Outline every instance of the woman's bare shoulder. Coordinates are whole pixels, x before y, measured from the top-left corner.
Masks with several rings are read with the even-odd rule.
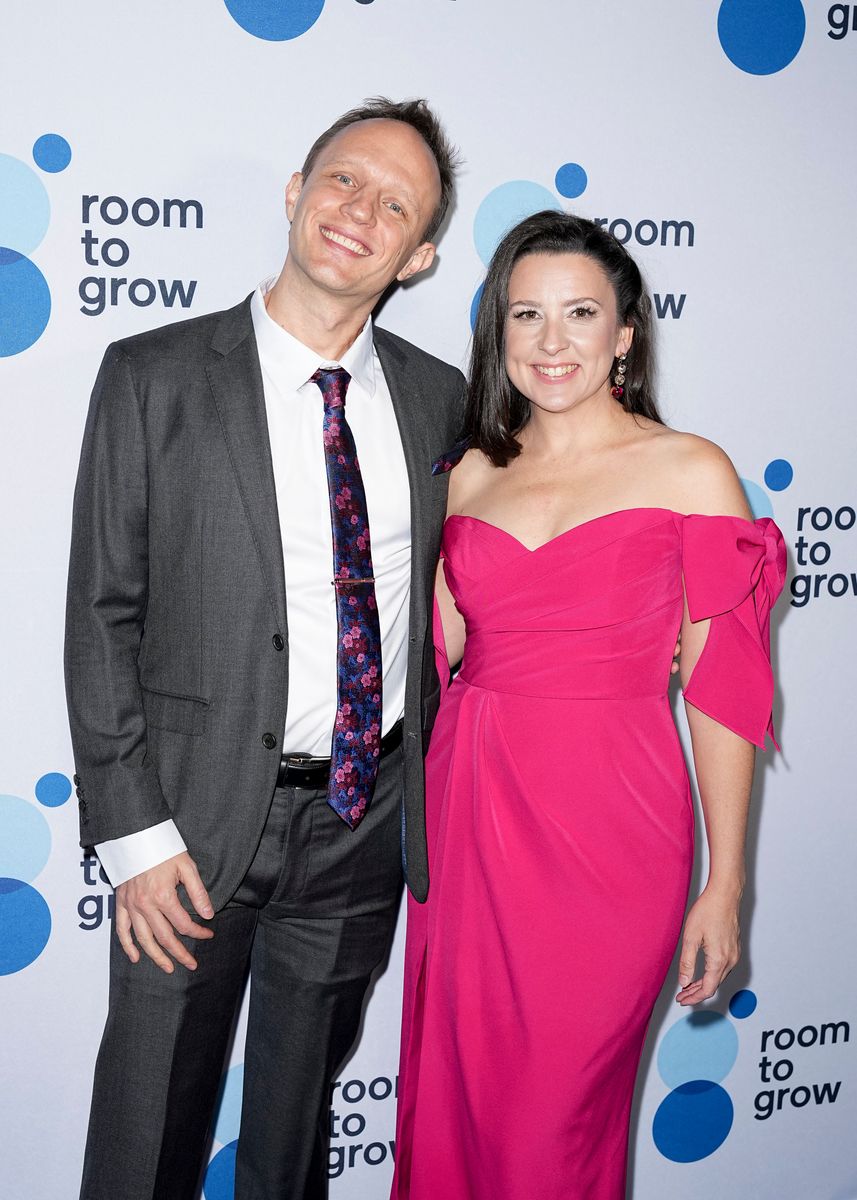
[[[652,469],[657,470],[665,491],[669,493],[670,501],[667,506],[678,512],[746,517],[751,515],[739,477],[729,457],[719,445],[701,436],[663,427],[663,433],[651,439]]]
[[[450,474],[447,510],[448,515],[465,511],[469,496],[481,488],[488,479],[490,472],[497,470],[481,450],[470,447]]]

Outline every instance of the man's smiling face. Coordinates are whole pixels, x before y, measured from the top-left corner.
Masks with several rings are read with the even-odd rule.
[[[298,271],[316,289],[372,306],[393,280],[403,280],[431,265],[435,247],[422,236],[440,201],[440,180],[437,165],[429,147],[410,125],[397,120],[373,119],[358,122],[342,130],[322,149],[306,180],[299,172],[292,176],[286,192],[286,209],[291,225],[289,240],[289,269]]]

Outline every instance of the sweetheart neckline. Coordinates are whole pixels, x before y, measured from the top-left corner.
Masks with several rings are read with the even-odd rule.
[[[610,512],[574,525],[535,547],[529,547],[512,533],[493,523],[471,514],[450,514],[446,519],[445,524],[455,519],[476,522],[505,536],[514,542],[529,554],[534,554],[573,533],[613,517],[625,514],[644,512],[662,513],[683,518],[686,516],[668,508],[647,506],[636,506]],[[741,520],[743,518],[728,518]]]
[[[574,525],[535,547],[531,548],[510,532],[482,518],[469,514],[452,513],[445,520],[444,525],[455,519],[475,522],[495,531],[508,538],[529,554],[533,555],[573,533],[614,517],[635,513],[660,513],[685,520],[690,518],[701,517],[712,520],[727,520],[738,521],[745,525],[758,526],[771,519],[766,517],[749,519],[728,514],[683,514],[668,508],[656,506],[634,506],[613,511]]]

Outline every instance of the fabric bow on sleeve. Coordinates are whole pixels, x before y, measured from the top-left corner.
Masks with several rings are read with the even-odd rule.
[[[683,569],[689,614],[692,621],[711,620],[708,638],[684,692],[687,702],[763,750],[767,731],[776,747],[772,716],[774,682],[770,659],[770,612],[785,583],[786,552],[782,535],[774,522],[767,517],[753,522],[731,517],[689,516],[683,522]]]

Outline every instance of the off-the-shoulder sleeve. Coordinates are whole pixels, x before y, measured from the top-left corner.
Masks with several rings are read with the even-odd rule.
[[[763,750],[767,731],[775,744],[772,715],[774,684],[770,658],[770,612],[785,583],[786,553],[782,535],[774,522],[766,517],[754,522],[725,516],[689,516],[683,520],[683,570],[690,620],[711,620],[707,641],[684,692],[687,702]]]

